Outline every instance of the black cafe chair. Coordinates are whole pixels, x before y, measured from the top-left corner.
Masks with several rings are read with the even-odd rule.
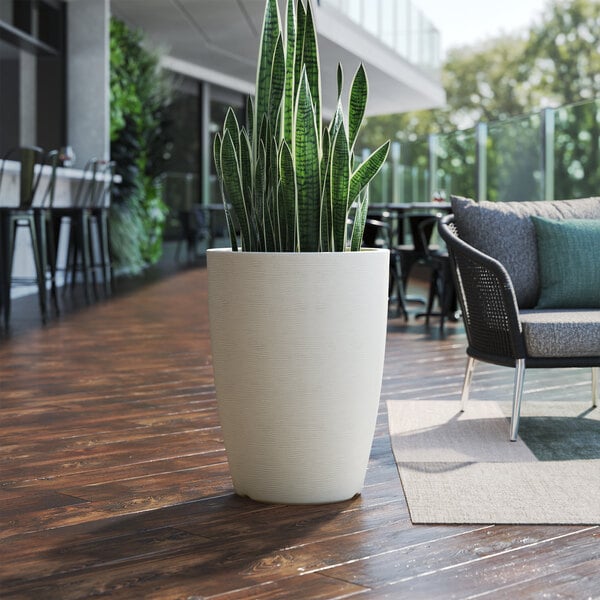
[[[403,217],[408,224],[411,236],[411,242],[407,243],[403,243],[396,247],[400,260],[403,277],[404,286],[406,287],[413,268],[417,263],[422,263],[427,261],[428,248],[430,247],[436,220],[432,218],[432,213],[422,213],[408,214]]]
[[[439,317],[439,326],[440,332],[444,331],[445,320],[455,314],[456,296],[449,253],[445,247],[431,244],[431,230],[435,228],[442,215],[439,214],[420,221],[418,228],[418,234],[420,241],[420,245],[424,250],[425,256],[423,261],[430,271],[429,289],[425,313],[420,313],[417,317],[424,316],[426,325],[429,325],[430,317],[435,316]],[[436,300],[438,305],[438,312],[433,311]]]
[[[389,223],[381,220],[368,218],[365,223],[363,235],[362,246],[366,248],[386,248],[390,250],[389,294],[389,300],[390,304],[395,302],[397,307],[396,312],[408,321],[408,313],[400,263],[398,251],[391,244],[391,229]]]

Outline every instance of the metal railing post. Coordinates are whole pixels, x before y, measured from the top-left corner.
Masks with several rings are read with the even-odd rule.
[[[200,188],[201,205],[207,205],[215,200],[210,197],[210,166],[212,157],[210,143],[210,120],[211,84],[207,82],[200,82],[200,120],[201,124],[200,131]]]
[[[542,113],[542,165],[543,197],[547,200],[554,200],[554,150],[555,128],[555,109],[551,108],[545,108]]]
[[[438,134],[430,134],[428,137],[429,161],[429,178],[430,184],[429,195],[429,199],[433,198],[439,190],[437,173],[438,173]]]
[[[392,203],[398,203],[401,201],[400,178],[400,167],[401,145],[399,142],[392,142],[390,152],[392,168]]]
[[[483,122],[479,122],[476,127],[476,177],[477,201],[486,200],[487,198],[487,123]]]

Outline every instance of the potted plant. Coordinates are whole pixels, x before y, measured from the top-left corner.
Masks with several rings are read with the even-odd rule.
[[[351,85],[347,118],[342,109],[343,70],[338,66],[338,104],[329,126],[322,126],[320,68],[311,0],[288,0],[285,34],[281,25],[277,0],[266,0],[254,102],[248,101],[245,127],[240,125],[232,109],[227,112],[222,132],[215,137],[214,156],[230,234],[231,248],[208,250],[209,309],[213,363],[220,419],[235,492],[259,501],[278,503],[322,503],[350,499],[362,490],[373,437],[381,387],[386,334],[389,257],[388,250],[360,250],[368,203],[367,186],[387,157],[388,144],[383,145],[355,168],[354,146],[365,111],[368,87],[364,68],[360,65]]]

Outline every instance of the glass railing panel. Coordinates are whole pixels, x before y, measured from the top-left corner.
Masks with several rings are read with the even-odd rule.
[[[435,152],[437,160],[437,168],[434,175],[436,179],[433,190],[442,194],[445,198],[449,198],[453,194],[467,197],[476,198],[477,194],[476,167],[476,135],[474,129],[467,129],[437,136]]]
[[[437,196],[448,199],[452,194],[494,201],[515,201],[576,198],[600,195],[600,98],[505,120],[479,124],[476,128],[418,138],[412,141],[393,144],[386,166],[374,182],[374,195],[372,202],[395,203],[426,202]],[[483,158],[478,161],[478,135]],[[478,181],[482,192],[478,194]]]
[[[499,122],[493,122],[488,125],[488,139],[486,147],[487,188],[487,199],[494,201],[509,201],[540,200],[544,199],[543,172],[543,161],[541,139],[541,115],[537,113]]]
[[[400,201],[404,203],[425,202],[430,200],[430,173],[428,167],[429,150],[428,149],[428,140],[425,138],[418,138],[415,140],[402,145],[400,158],[401,168],[399,175],[400,180],[399,185],[401,199]]]
[[[575,198],[600,195],[600,116],[600,99],[595,101],[565,106],[554,111],[554,197],[559,198]]]

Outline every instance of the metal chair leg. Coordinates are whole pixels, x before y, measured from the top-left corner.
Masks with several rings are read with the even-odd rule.
[[[520,417],[520,413],[524,380],[525,372],[525,359],[521,358],[516,360],[513,399],[513,403],[510,430],[510,441],[516,441],[517,439]]]
[[[469,356],[466,367],[465,372],[461,397],[461,412],[464,412],[466,403],[469,397],[471,383],[474,369],[475,359]]]
[[[39,299],[42,321],[45,324],[47,320],[46,286],[46,278],[44,269],[42,265],[41,252],[36,232],[36,225],[33,215],[27,219],[28,227],[30,231],[33,251],[35,268],[37,277],[37,282]]]
[[[11,253],[10,226],[9,220],[7,216],[0,214],[0,242],[2,245],[0,259],[2,262],[0,269],[0,276],[2,279],[0,286],[2,294],[2,300],[0,304],[3,310],[4,325],[7,330],[10,317],[10,274],[11,266],[10,257]]]
[[[5,236],[7,243],[6,250],[7,248],[7,260],[5,272],[4,301],[4,321],[5,329],[8,330],[10,321],[11,309],[11,298],[12,272],[14,261],[16,230],[16,222],[9,217],[7,217],[4,224]]]
[[[112,270],[110,252],[109,230],[108,221],[108,215],[106,211],[102,211],[99,217],[101,245],[101,251],[103,274],[103,283],[105,295],[108,296],[112,291],[112,286],[113,282],[112,275]]]
[[[600,367],[592,367],[592,407],[598,407],[598,389],[599,379]]]

